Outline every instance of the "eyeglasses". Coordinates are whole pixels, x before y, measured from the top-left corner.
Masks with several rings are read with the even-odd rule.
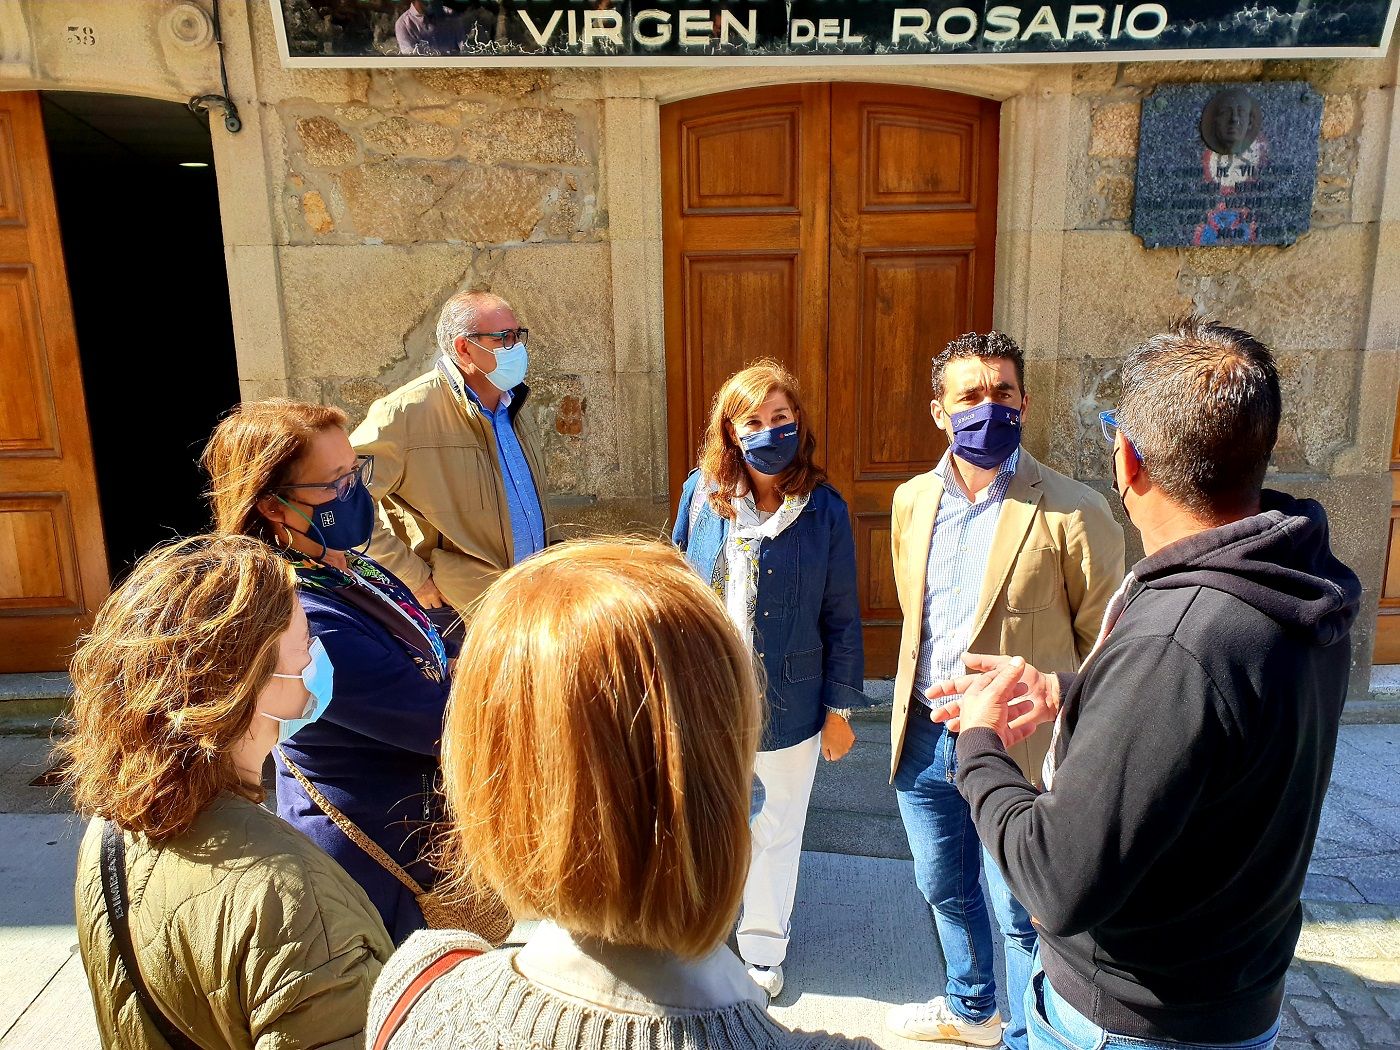
[[[482,349],[492,353],[497,353],[512,346],[517,342],[528,346],[528,328],[521,327],[491,332],[473,332],[467,333],[466,337]],[[480,345],[480,339],[495,339],[501,344],[494,348]]]
[[[1116,409],[1099,412],[1101,429],[1105,439],[1109,444],[1113,444],[1115,437],[1115,433],[1121,434],[1126,444],[1138,461],[1142,463],[1142,457],[1131,437],[1120,425],[1116,416]]]
[[[373,467],[373,457],[366,455],[357,456],[357,463],[355,468],[329,482],[323,483],[302,483],[279,486],[278,490],[303,489],[319,489],[327,491],[334,500],[341,501],[348,499],[356,486],[362,484],[368,487],[372,477]]]

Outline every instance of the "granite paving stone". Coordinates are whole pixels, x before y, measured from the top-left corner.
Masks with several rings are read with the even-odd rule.
[[[1344,1022],[1333,1006],[1321,1000],[1299,999],[1293,1004],[1301,1023],[1310,1029],[1342,1027]]]
[[[1314,1037],[1316,1043],[1326,1050],[1361,1050],[1362,1045],[1356,1034],[1346,1030],[1318,1032]]]

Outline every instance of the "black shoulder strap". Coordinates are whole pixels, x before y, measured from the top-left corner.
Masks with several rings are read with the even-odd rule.
[[[112,821],[104,821],[101,854],[101,884],[109,921],[113,929],[116,944],[123,967],[145,1012],[163,1039],[176,1050],[202,1050],[197,1044],[177,1028],[155,1002],[144,982],[136,962],[129,925],[126,881],[124,839],[121,831]]]

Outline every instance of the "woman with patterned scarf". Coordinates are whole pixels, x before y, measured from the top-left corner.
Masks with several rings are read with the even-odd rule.
[[[848,721],[850,709],[870,703],[862,692],[864,666],[853,537],[847,505],[813,460],[817,440],[801,406],[794,378],[777,363],[765,359],[731,376],[714,399],[698,465],[683,487],[672,537],[690,563],[717,590],[742,638],[752,644],[767,675],[767,724],[754,770],[762,798],[751,821],[752,855],[737,936],[738,947],[753,979],[772,997],[781,992],[806,814],[819,754],[834,762],[845,755],[856,739]]]
[[[286,723],[275,751],[278,813],[330,853],[365,890],[397,944],[427,924],[414,892],[336,822],[337,816],[350,822],[425,891],[438,880],[426,859],[442,812],[438,788],[440,744],[452,656],[408,587],[358,550],[368,542],[376,510],[367,487],[373,460],[355,455],[340,409],[282,398],[240,405],[217,426],[202,460],[211,480],[210,497],[217,531],[255,536],[280,549],[296,569],[299,599],[314,637],[323,645],[334,668],[334,700],[314,724]]]

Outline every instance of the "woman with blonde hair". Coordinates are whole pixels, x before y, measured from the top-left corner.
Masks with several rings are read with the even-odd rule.
[[[211,481],[210,499],[218,532],[258,537],[280,552],[295,570],[298,596],[314,637],[325,647],[337,669],[336,699],[319,722],[285,735],[276,750],[278,812],[334,856],[368,894],[397,943],[427,923],[437,873],[426,860],[441,813],[438,785],[438,754],[450,677],[449,650],[415,597],[401,581],[359,550],[369,542],[377,510],[367,487],[374,461],[355,453],[345,429],[346,415],[337,408],[284,399],[241,404],[217,426],[202,460]],[[508,915],[499,922],[487,935],[501,937],[511,928]]]
[[[684,483],[672,539],[700,575],[721,597],[742,638],[751,643],[766,673],[767,726],[755,767],[763,797],[752,822],[752,858],[736,938],[753,980],[772,997],[782,990],[805,821],[819,755],[839,761],[854,743],[849,710],[869,705],[863,691],[864,662],[853,537],[847,506],[815,461],[816,436],[801,403],[794,378],[778,364],[764,359],[730,377],[715,396],[697,467]]]
[[[93,815],[80,849],[75,897],[79,942],[104,1046],[127,1048],[360,1047],[370,988],[393,945],[369,899],[331,857],[262,806],[261,770],[283,727],[315,721],[331,697],[333,672],[322,648],[311,640],[289,565],[262,543],[241,537],[197,537],[148,554],[103,606],[70,666],[74,690],[72,731],[60,745],[66,777],[80,812]]]
[[[464,885],[490,887],[519,915],[544,920],[523,948],[478,955],[487,945],[467,936],[422,931],[405,942],[376,985],[367,1032],[375,1049],[533,1046],[550,1050],[687,1050],[837,1046],[845,1041],[788,1032],[767,1015],[765,998],[724,943],[740,901],[749,851],[747,822],[753,761],[761,724],[760,695],[751,655],[732,629],[722,606],[671,548],[641,541],[586,541],[557,546],[511,569],[490,588],[469,629],[448,712],[443,774],[452,822],[449,855]]]

